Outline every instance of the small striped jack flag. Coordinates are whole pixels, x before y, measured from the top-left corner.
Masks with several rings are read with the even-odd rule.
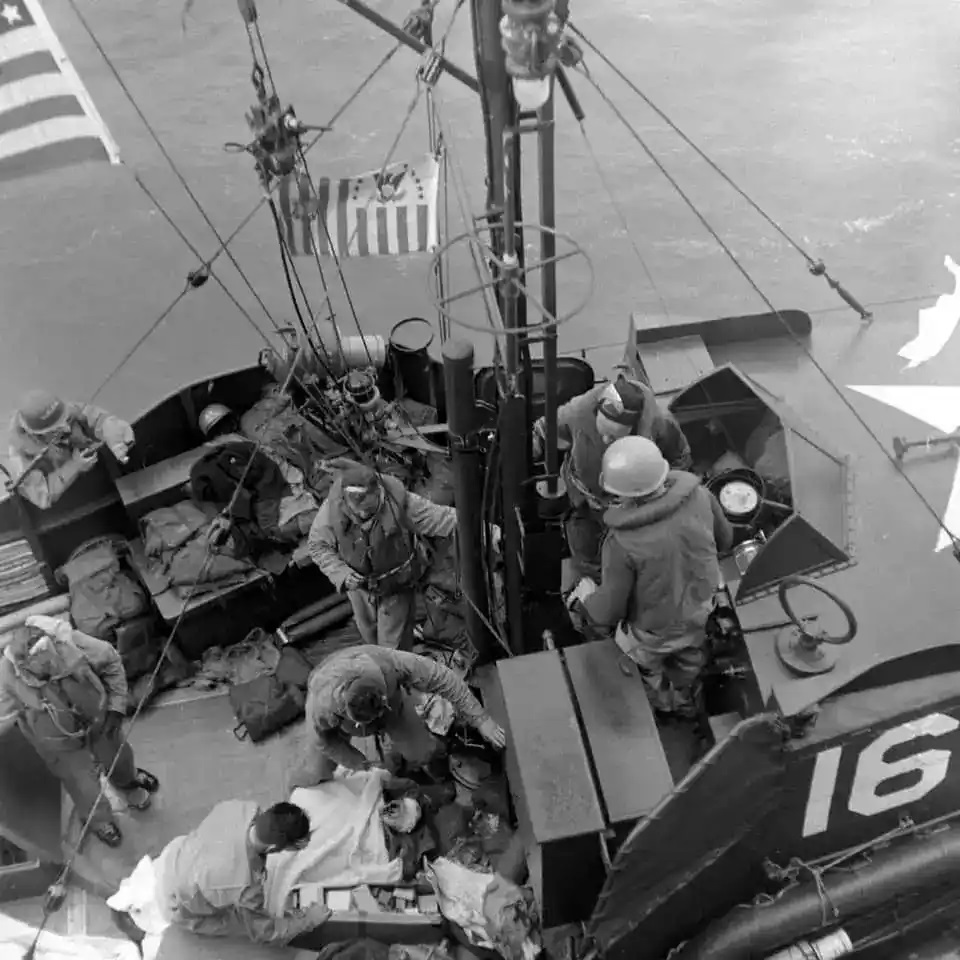
[[[432,153],[415,163],[398,163],[354,177],[335,180],[324,178],[316,182],[316,193],[304,176],[290,175],[280,187],[279,202],[289,250],[298,255],[312,254],[314,249],[322,256],[331,256],[331,250],[339,257],[401,256],[413,253],[433,252],[438,246],[437,204],[440,162]]]

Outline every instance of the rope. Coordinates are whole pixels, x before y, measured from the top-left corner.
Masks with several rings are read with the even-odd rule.
[[[804,248],[770,215],[755,201],[702,149],[616,65],[574,25],[568,22],[567,26],[577,36],[690,147],[798,253],[804,258],[812,275],[823,276],[830,287],[853,309],[865,320],[872,319],[872,314],[867,310],[835,280],[830,276],[822,260],[815,258]]]
[[[125,747],[129,744],[131,734],[149,698],[146,694],[138,704],[109,767],[102,778],[98,794],[84,823],[73,851],[62,868],[53,887],[64,885],[89,831],[98,808],[106,793],[107,786]],[[207,543],[203,562],[199,572],[189,589],[155,666],[149,675],[150,683],[147,689],[151,689],[157,679],[194,595],[203,579],[213,558],[214,545],[211,538]],[[230,517],[243,488],[243,484],[262,446],[262,440],[258,439],[232,493],[231,498],[221,516]],[[38,943],[52,913],[45,908],[32,943],[25,956],[31,959],[35,954]],[[281,386],[281,392],[286,392],[289,388],[295,367],[295,363]]]
[[[611,187],[587,133],[584,121],[580,121],[579,126],[583,139],[608,198],[615,212],[653,291],[657,297],[666,316],[670,318],[670,312],[666,300],[658,287],[634,237],[620,203]]]
[[[201,258],[199,250],[189,239],[152,192],[146,185],[138,174],[133,173],[134,180],[185,245],[197,259]],[[259,334],[269,343],[268,336],[228,288],[218,275],[211,270],[210,275],[220,287],[236,308],[253,328]],[[272,316],[268,313],[268,318],[278,330],[279,328]]]
[[[638,132],[629,122],[590,75],[583,74],[682,199],[771,313],[775,315],[789,336],[800,348],[834,393],[880,450],[892,466],[896,468],[918,500],[935,520],[939,528],[945,530],[940,515],[910,476],[900,470],[894,456],[854,406],[821,363],[816,358],[802,338],[796,335],[779,312],[729,247],[649,147]],[[960,557],[960,540],[950,531],[945,531],[952,541],[955,553]]]
[[[176,177],[217,240],[251,293],[268,318],[272,320],[269,310],[233,254],[227,247],[215,225],[144,113],[93,30],[81,12],[75,0],[68,0],[69,4],[103,60]],[[198,259],[202,258],[194,251]],[[159,205],[154,201],[159,210]]]

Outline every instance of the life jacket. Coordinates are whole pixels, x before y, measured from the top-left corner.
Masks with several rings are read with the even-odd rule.
[[[90,664],[72,641],[64,641],[57,637],[48,637],[49,643],[44,654],[30,654],[19,662],[15,661],[9,647],[0,658],[0,683],[24,708],[23,724],[41,748],[44,742],[55,741],[82,740],[91,726],[103,717],[107,702],[107,693],[102,682]],[[41,657],[45,669],[39,670]]]
[[[361,524],[351,516],[344,502],[342,481],[338,480],[331,491],[330,502],[331,526],[335,535],[340,558],[357,573],[367,580],[367,587],[372,593],[385,596],[404,591],[420,581],[429,568],[429,553],[426,543],[413,529],[406,516],[407,493],[401,482],[391,477],[383,476],[380,481],[383,489],[383,502],[372,523]]]

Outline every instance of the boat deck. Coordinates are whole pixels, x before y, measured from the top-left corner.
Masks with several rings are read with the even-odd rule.
[[[288,797],[287,777],[302,724],[297,724],[261,745],[238,740],[233,733],[235,722],[226,693],[179,690],[165,697],[136,723],[131,739],[138,765],[149,770],[162,782],[151,809],[145,812],[122,811],[116,814],[125,838],[121,847],[114,851],[93,837],[87,839],[73,866],[89,887],[91,892],[72,887],[65,908],[51,918],[50,931],[75,936],[117,936],[101,893],[105,887],[108,896],[144,855],[156,856],[170,840],[193,829],[219,801],[236,798],[251,799],[266,805]],[[275,956],[303,960],[316,956],[316,951],[270,949],[244,942],[204,939],[173,928],[166,932],[156,957],[165,960],[241,960]],[[34,898],[4,904],[4,911],[15,918],[35,925],[40,919],[41,900]],[[67,813],[64,845],[71,849],[81,829],[78,817]]]

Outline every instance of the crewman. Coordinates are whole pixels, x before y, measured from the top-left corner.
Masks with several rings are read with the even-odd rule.
[[[137,890],[137,872],[122,883],[118,892],[107,901],[119,926],[131,936],[130,922],[147,931],[163,922],[172,922],[194,933],[207,936],[244,936],[256,943],[285,944],[297,936],[318,927],[328,919],[331,911],[321,904],[276,918],[266,911],[265,899],[267,855],[304,848],[309,841],[311,828],[308,816],[301,807],[284,801],[262,811],[254,801],[230,800],[217,804],[194,831],[169,842],[153,865],[152,882]],[[152,910],[159,911],[160,918],[151,917]]]
[[[604,450],[615,440],[629,435],[647,437],[657,444],[674,470],[687,470],[691,465],[691,454],[688,442],[674,417],[660,406],[650,388],[639,382],[620,375],[616,381],[599,385],[559,407],[557,414],[558,438],[570,447],[560,471],[572,506],[565,527],[573,568],[578,575],[598,579],[600,574],[600,551],[604,534],[602,516],[607,502],[598,479]],[[533,450],[535,460],[543,456],[546,419],[540,418],[534,425]]]
[[[294,786],[310,786],[331,778],[337,764],[356,771],[371,766],[363,754],[350,743],[352,737],[380,736],[386,741],[384,759],[388,769],[397,775],[424,766],[443,753],[443,742],[431,733],[416,711],[411,691],[438,695],[452,705],[460,721],[476,729],[485,740],[499,750],[506,743],[503,729],[490,717],[456,673],[431,658],[371,645],[361,645],[332,653],[315,668],[309,680],[306,707],[306,737],[300,771],[295,775]]]
[[[10,425],[9,456],[15,484],[21,495],[42,510],[53,505],[80,475],[93,469],[97,462],[100,447],[106,446],[121,464],[127,461],[134,438],[133,429],[128,423],[95,406],[66,401],[44,390],[32,390],[23,397]]]
[[[0,656],[0,734],[16,723],[54,775],[60,779],[72,799],[82,823],[90,818],[90,829],[106,845],[117,848],[123,840],[107,797],[102,794],[97,764],[109,775],[110,783],[125,795],[128,806],[144,811],[160,784],[153,775],[136,767],[132,749],[122,736],[127,704],[127,684],[121,657],[110,644],[73,629],[68,621],[37,615],[28,617],[24,626],[14,629]]]
[[[427,538],[450,538],[456,531],[457,519],[454,507],[439,506],[406,490],[397,478],[379,475],[369,467],[359,465],[345,469],[335,481],[310,530],[307,547],[313,561],[336,588],[348,595],[354,614],[363,642],[393,649],[409,649],[414,640],[416,590],[431,567],[432,551]]]
[[[705,625],[720,578],[718,553],[731,549],[733,530],[715,497],[690,473],[673,470],[654,441],[636,435],[615,440],[603,454],[600,484],[614,502],[602,516],[608,532],[602,547],[602,574],[599,589],[577,603],[587,634],[617,628],[616,643],[639,667],[656,711],[696,719],[701,706],[700,679],[706,663]]]
[[[226,936],[241,931],[254,943],[285,943],[325,922],[331,911],[321,903],[305,911],[274,918],[265,909],[266,855],[283,851],[302,849],[309,842],[310,824],[307,814],[298,806],[284,802],[263,811],[252,801],[232,800],[218,804],[192,833],[175,839],[165,848],[158,862],[159,887],[173,920],[196,934]]]

